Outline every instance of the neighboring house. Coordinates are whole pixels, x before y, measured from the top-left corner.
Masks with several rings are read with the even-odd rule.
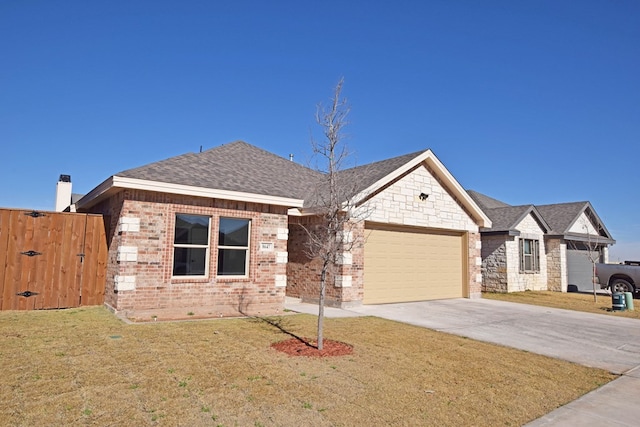
[[[547,258],[556,263],[559,267],[549,272],[549,289],[562,291],[593,290],[593,262],[608,262],[608,249],[615,241],[589,201],[578,202],[544,205],[536,206],[553,230],[546,237],[548,248]]]
[[[234,142],[199,153],[189,153],[113,175],[79,200],[74,207],[80,212],[102,213],[107,218],[109,253],[105,299],[107,305],[134,317],[166,311],[176,316],[191,312],[199,316],[230,316],[238,313],[273,314],[282,311],[285,294],[309,300],[317,299],[318,278],[315,274],[316,264],[304,255],[304,231],[299,225],[317,220],[311,201],[325,175],[243,142]],[[371,215],[354,225],[351,238],[366,238],[366,243],[343,255],[339,273],[332,279],[326,302],[330,305],[342,306],[366,303],[456,297],[479,297],[481,288],[479,227],[491,226],[488,218],[433,154],[428,150],[341,172],[359,185],[351,195],[371,208]]]
[[[548,290],[561,291],[592,290],[592,262],[606,262],[608,257],[608,246],[615,242],[589,202],[566,203],[536,206],[532,205],[512,206],[475,191],[467,191],[492,221],[492,226],[481,228],[482,244],[482,259],[483,291],[508,292],[531,290]]]

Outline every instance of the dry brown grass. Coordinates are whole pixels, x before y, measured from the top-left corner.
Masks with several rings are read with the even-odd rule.
[[[336,358],[289,357],[270,348],[270,344],[290,337],[270,324],[256,319],[226,319],[173,323],[125,324],[101,307],[59,311],[0,312],[0,357],[3,369],[0,379],[0,419],[4,425],[26,426],[97,425],[329,426],[370,425],[521,425],[544,414],[615,378],[610,373],[536,355],[376,318],[326,319],[326,337],[353,344],[354,354]],[[301,336],[314,336],[315,316],[292,315],[274,319],[286,330]]]
[[[618,317],[624,317],[640,319],[640,300],[634,300],[634,305],[638,307],[633,311],[612,311],[612,300],[610,295],[600,294],[597,295],[597,301],[594,301],[594,294],[569,293],[565,293],[549,291],[523,291],[525,292],[502,293],[483,293],[482,298],[536,305],[594,313],[610,315]]]

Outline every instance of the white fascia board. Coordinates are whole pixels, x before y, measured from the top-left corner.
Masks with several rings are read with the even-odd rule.
[[[388,183],[398,178],[420,164],[424,162],[432,168],[438,176],[447,186],[449,190],[463,205],[469,211],[479,227],[484,227],[489,228],[493,225],[491,221],[453,176],[440,161],[430,149],[429,149],[378,181],[352,198],[351,202],[355,204],[363,200],[376,192]]]
[[[259,203],[281,206],[302,208],[304,200],[250,193],[199,187],[170,183],[115,176],[112,176],[101,184],[80,200],[84,205],[106,193],[113,188],[118,189],[134,189],[155,192],[184,195],[199,197],[221,199],[246,202]]]
[[[104,181],[88,193],[75,203],[77,209],[83,208],[85,206],[92,206],[94,200],[98,199],[113,187],[113,176]]]
[[[288,210],[288,216],[302,217],[315,216],[319,215],[322,212],[318,209],[308,208],[291,208],[289,209]]]
[[[165,193],[186,195],[209,198],[222,199],[246,202],[260,203],[280,206],[297,207],[302,207],[304,200],[259,194],[198,187],[169,183],[114,176],[114,186],[118,187]]]
[[[305,217],[314,216],[324,215],[326,213],[326,209],[324,209],[316,207],[310,207],[312,208],[296,209],[290,209],[289,211],[289,215]],[[344,211],[344,207],[343,205],[343,209]]]

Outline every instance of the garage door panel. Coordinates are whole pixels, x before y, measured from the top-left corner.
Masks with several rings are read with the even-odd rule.
[[[407,230],[369,228],[365,246],[364,303],[383,303],[463,297],[463,257],[462,236],[458,235],[417,232],[413,229]]]
[[[593,254],[585,250],[567,249],[567,263],[568,285],[576,286],[579,291],[591,291],[593,288],[592,279],[592,265],[590,259]]]

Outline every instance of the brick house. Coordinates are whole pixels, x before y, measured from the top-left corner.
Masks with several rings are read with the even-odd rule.
[[[109,254],[105,302],[111,308],[142,319],[149,315],[185,317],[187,313],[203,317],[245,314],[275,314],[282,310],[286,294],[310,300],[317,294],[317,276],[313,275],[315,262],[304,257],[304,237],[298,224],[316,221],[311,201],[324,175],[239,140],[199,153],[189,153],[118,173],[110,177],[79,200],[74,207],[79,212],[101,213],[107,218]],[[481,284],[479,226],[490,226],[490,221],[430,150],[340,172],[359,185],[350,197],[360,197],[372,209],[369,218],[353,224],[352,237],[364,241],[362,245],[343,255],[340,270],[333,278],[327,304],[341,306],[375,302],[455,297],[479,297]]]
[[[592,259],[596,262],[608,262],[608,246],[615,242],[589,202],[576,202],[534,206],[535,205],[512,206],[475,191],[467,191],[492,221],[492,227],[481,227],[483,290],[497,292],[511,292],[529,290],[546,290],[563,291],[592,290]]]

